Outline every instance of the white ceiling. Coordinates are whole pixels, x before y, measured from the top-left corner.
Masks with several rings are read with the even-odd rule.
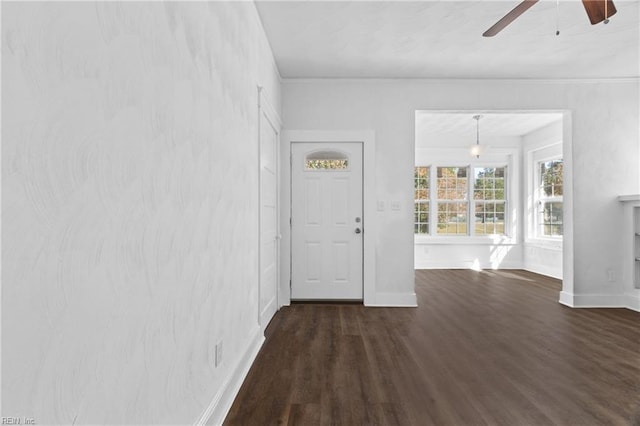
[[[556,0],[540,1],[494,38],[484,38],[482,33],[514,7],[521,0],[487,1],[306,1],[265,1],[257,0],[256,4],[282,76],[286,78],[623,78],[640,76],[640,0],[614,0],[618,11],[608,24],[590,25],[582,3],[575,0],[560,0],[560,36],[556,36]]]

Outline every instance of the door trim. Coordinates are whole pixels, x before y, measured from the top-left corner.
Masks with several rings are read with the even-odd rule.
[[[280,306],[289,305],[291,301],[290,281],[291,277],[291,230],[290,226],[291,208],[291,148],[293,143],[300,142],[325,142],[329,143],[350,142],[358,142],[363,144],[363,215],[365,219],[363,237],[363,305],[376,305],[376,281],[376,244],[378,232],[376,205],[375,158],[375,131],[326,131],[290,130],[281,132],[281,157],[280,228],[282,236],[280,250],[280,278],[279,299]]]
[[[258,110],[259,114],[258,125],[258,211],[257,219],[258,223],[258,283],[257,300],[258,322],[263,332],[272,317],[267,314],[263,314],[261,307],[262,271],[261,270],[262,260],[261,256],[262,242],[262,231],[261,227],[262,211],[262,200],[263,196],[262,189],[262,143],[261,126],[263,122],[263,117],[276,133],[277,142],[276,155],[276,217],[281,216],[281,202],[280,198],[281,190],[281,178],[280,174],[281,162],[279,151],[281,148],[281,134],[282,122],[276,110],[269,101],[262,86],[257,86],[258,94]],[[278,219],[276,225],[276,233],[277,237],[276,246],[276,281],[275,312],[282,306],[279,281],[280,283],[281,252],[280,254],[281,238],[280,220]],[[265,313],[271,312],[271,302],[264,310]]]

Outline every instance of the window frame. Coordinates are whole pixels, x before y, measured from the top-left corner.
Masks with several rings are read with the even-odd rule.
[[[432,187],[431,174],[431,166],[414,166],[414,235],[429,235],[431,231],[432,220],[431,211],[431,191]],[[415,197],[415,191],[419,189],[416,181],[418,179],[416,171],[419,168],[427,168],[427,174],[426,178],[427,182],[427,197],[423,199]],[[422,210],[425,210],[427,214],[427,222],[416,221],[415,216],[416,212],[419,216]],[[426,233],[416,232],[417,227],[422,225],[426,225],[427,231]],[[419,204],[428,206],[425,209],[418,209]]]
[[[537,144],[526,149],[523,156],[524,162],[523,162],[525,173],[525,193],[523,194],[525,202],[524,209],[524,242],[526,246],[535,247],[558,251],[562,250],[564,237],[551,237],[539,236],[538,232],[537,217],[538,207],[536,204],[536,199],[539,177],[538,163],[562,158],[566,165],[564,155],[563,144],[562,140],[557,140],[542,144]],[[563,188],[563,193],[567,190],[571,188]],[[567,219],[566,214],[563,218],[563,222]]]
[[[473,205],[469,207],[470,210],[473,214],[473,226],[471,235],[474,236],[504,237],[508,236],[507,232],[509,196],[509,186],[510,173],[508,165],[506,164],[502,166],[486,166],[478,164],[469,168],[472,173],[473,179],[470,186],[473,192],[473,197],[471,198]],[[475,200],[475,169],[490,169],[488,168],[495,169],[503,168],[504,178],[503,195],[503,199],[499,200],[494,197],[493,199],[485,199]],[[499,203],[503,204],[503,234],[476,234],[476,217],[475,208],[477,203],[485,204],[486,205],[492,203],[496,204]],[[492,179],[496,179],[495,175]],[[494,229],[495,227],[495,220],[494,222]]]
[[[564,216],[562,223],[563,230],[562,235],[545,235],[541,232],[542,222],[542,217],[545,203],[562,203],[564,212],[564,196],[543,196],[544,187],[541,183],[541,174],[540,165],[545,162],[562,160],[563,166],[563,195],[564,193],[564,160],[562,155],[548,155],[543,157],[537,158],[532,161],[534,183],[533,194],[533,230],[532,234],[534,240],[539,240],[553,242],[559,242],[563,240],[564,234]]]
[[[437,157],[429,162],[417,162],[413,167],[429,167],[431,190],[429,202],[430,206],[430,229],[428,234],[419,234],[414,232],[414,243],[445,244],[495,244],[500,243],[515,244],[517,237],[515,224],[512,219],[511,205],[517,205],[517,195],[513,190],[518,184],[516,164],[513,157],[517,157],[517,150],[505,150],[489,158],[461,162],[459,155],[457,161],[451,160],[449,156],[441,158]],[[437,234],[438,199],[434,189],[437,185],[437,167],[467,167],[467,234]],[[504,234],[475,234],[475,202],[473,198],[474,182],[473,174],[474,168],[505,168]]]
[[[435,169],[435,176],[433,181],[435,184],[436,190],[434,196],[429,200],[435,204],[435,226],[429,235],[443,237],[459,237],[470,236],[470,185],[469,187],[470,168],[468,165],[462,166],[457,166],[440,164],[436,164],[432,167]],[[455,198],[450,199],[446,198],[439,198],[437,189],[438,185],[438,169],[442,169],[449,168],[466,169],[466,198]],[[446,205],[453,204],[466,204],[466,233],[438,233],[439,222],[438,219],[440,213],[439,208],[442,204]],[[459,177],[455,176],[457,180]]]

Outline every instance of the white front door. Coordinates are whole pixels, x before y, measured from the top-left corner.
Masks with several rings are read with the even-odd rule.
[[[277,126],[273,124],[266,110],[261,110],[260,119],[260,251],[259,255],[260,271],[259,306],[260,324],[264,329],[278,308],[277,292],[278,278],[278,201],[277,197],[278,191],[278,165],[277,160],[279,131]]]
[[[292,224],[291,233],[292,243],[291,300],[363,300],[363,236],[364,228],[362,187],[363,177],[362,154],[363,148],[362,143],[354,142],[326,143],[296,143],[292,144],[291,192],[292,200]]]

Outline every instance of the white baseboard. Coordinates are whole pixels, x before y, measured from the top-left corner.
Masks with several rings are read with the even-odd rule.
[[[618,308],[625,307],[624,295],[589,294],[574,294],[574,307],[589,308]]]
[[[235,367],[224,381],[220,389],[195,423],[195,425],[200,426],[210,423],[214,425],[222,425],[245,378],[263,343],[264,339],[260,327],[256,327],[252,333],[245,350],[241,358],[238,362]]]
[[[548,267],[544,265],[534,264],[526,264],[523,268],[524,270],[553,278],[562,280],[562,270],[559,271],[555,268]]]
[[[473,269],[473,262],[467,262],[450,264],[446,263],[426,262],[420,262],[415,264],[414,268],[415,270],[424,269]],[[503,270],[524,269],[520,263],[512,262],[504,262],[497,268],[493,268],[492,264],[487,264],[479,265],[480,270]]]
[[[276,302],[277,302],[274,296],[261,313],[260,318],[260,324],[263,331],[269,323],[275,314],[277,310]]]
[[[585,294],[579,295],[563,292],[560,293],[559,303],[560,303],[573,308],[625,308],[640,312],[640,297],[632,294],[602,295],[604,294]]]
[[[368,303],[364,305],[372,307],[417,307],[417,298],[415,293],[376,293],[375,298],[375,303],[372,304]]]
[[[559,295],[559,303],[560,303],[569,307],[575,307],[574,302],[574,297],[573,293],[569,293],[564,291],[561,291]]]
[[[625,295],[626,301],[626,306],[627,308],[635,311],[640,312],[640,296],[636,294],[627,294]]]

